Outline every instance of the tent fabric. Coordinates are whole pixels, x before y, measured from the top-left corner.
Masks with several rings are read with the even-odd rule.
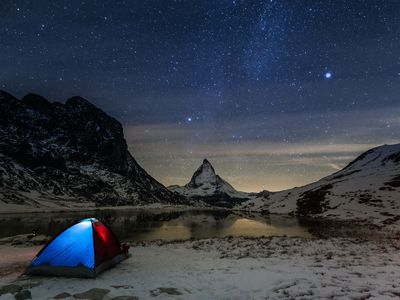
[[[121,255],[121,248],[119,242],[115,236],[108,227],[103,224],[99,222],[95,222],[93,225],[94,231],[93,231],[95,247],[95,262],[97,267],[104,262],[109,260],[116,256]]]
[[[94,268],[94,257],[92,231],[92,225],[91,221],[84,221],[70,227],[57,237],[46,247],[42,251],[39,256],[32,261],[33,266],[45,265],[71,267],[80,266],[90,268]]]
[[[108,227],[96,219],[92,218],[88,219],[84,219],[66,229],[57,236],[44,247],[37,255],[26,270],[26,274],[48,275],[81,277],[94,277],[102,271],[122,261],[125,257],[121,250],[120,242]]]

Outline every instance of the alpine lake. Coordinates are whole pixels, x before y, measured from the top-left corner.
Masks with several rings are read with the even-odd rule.
[[[303,222],[295,217],[242,212],[226,210],[182,210],[174,211],[125,209],[96,210],[83,212],[32,213],[16,214],[6,214],[0,215],[0,238],[23,234],[28,234],[32,233],[53,236],[82,218],[95,217],[111,227],[120,240],[139,241],[162,240],[166,241],[236,236],[258,237],[265,236],[312,237],[309,224]]]

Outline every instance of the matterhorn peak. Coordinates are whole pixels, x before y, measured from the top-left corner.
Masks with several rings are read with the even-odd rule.
[[[200,166],[198,170],[200,170],[200,168],[203,172],[209,170],[210,170],[210,172],[215,174],[215,170],[211,163],[206,159],[204,159],[202,165]]]
[[[225,207],[232,207],[236,204],[248,200],[249,195],[244,192],[238,192],[227,182],[217,175],[214,168],[208,159],[204,159],[202,163],[194,173],[189,183],[182,187],[176,186],[170,186],[169,189],[192,199],[197,199],[213,205]]]
[[[206,158],[204,159],[202,164],[205,165],[203,164],[207,164],[211,165],[211,164]]]
[[[196,170],[187,186],[188,187],[196,188],[206,183],[212,183],[216,182],[217,178],[217,176],[213,167],[210,162],[206,159],[204,159],[202,165]]]

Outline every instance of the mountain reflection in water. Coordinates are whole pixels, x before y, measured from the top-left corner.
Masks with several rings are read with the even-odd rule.
[[[306,227],[299,224],[298,218],[272,215],[252,214],[222,210],[197,210],[162,212],[114,209],[86,212],[7,215],[0,216],[0,237],[36,232],[45,235],[53,236],[79,219],[90,217],[95,217],[109,225],[121,240],[131,240],[140,241],[161,239],[166,240],[175,240],[233,236],[249,236],[253,237],[266,236],[288,236],[311,237]]]

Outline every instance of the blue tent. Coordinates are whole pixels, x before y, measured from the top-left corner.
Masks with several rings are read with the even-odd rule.
[[[42,249],[33,260],[25,273],[37,275],[49,275],[79,277],[94,277],[102,271],[122,261],[126,257],[122,251],[120,243],[116,237],[108,227],[94,218],[84,219],[66,229],[57,236]]]

